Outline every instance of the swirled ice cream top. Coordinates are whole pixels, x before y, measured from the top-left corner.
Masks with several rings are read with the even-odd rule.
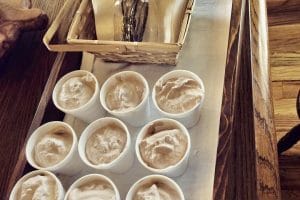
[[[107,182],[103,180],[92,180],[92,181],[84,183],[84,184],[71,190],[68,197],[68,200],[114,200],[116,199],[116,195],[114,190],[112,186]]]
[[[144,84],[141,79],[137,76],[133,74],[121,74],[117,76],[112,80],[111,81],[111,85],[108,87],[105,99],[106,104],[109,109],[113,111],[124,112],[129,111],[133,109],[139,105],[142,101],[144,97],[145,93],[145,88]]]
[[[32,200],[36,199],[51,200],[56,200],[58,199],[58,195],[57,186],[55,179],[49,175],[47,175],[42,173],[37,175],[36,175],[29,178],[25,180],[24,181],[21,185],[18,191],[17,198],[14,200]]]
[[[33,157],[36,164],[40,166],[45,168],[53,166],[64,160],[70,151],[73,143],[73,137],[70,131],[71,130],[68,130],[64,127],[57,127],[45,133],[40,135],[40,137],[38,138],[34,147],[33,153]]]
[[[60,106],[65,109],[75,109],[80,107],[86,104],[92,97],[95,91],[95,85],[96,85],[95,81],[91,75],[87,74],[85,75],[73,77],[64,82],[58,94],[58,96],[57,101]]]
[[[100,164],[109,163],[116,159],[122,152],[125,146],[127,139],[126,133],[124,129],[117,124],[113,122],[109,124],[108,124],[94,132],[88,139],[85,147],[86,155],[88,159],[91,163],[96,165]]]
[[[188,111],[192,109],[199,104],[204,95],[204,91],[196,80],[186,77],[180,77],[176,78],[171,78],[165,81],[158,81],[155,87],[155,97],[157,104],[159,108],[168,113],[176,114],[181,113]]]
[[[143,160],[148,166],[158,169],[163,169],[176,164],[183,158],[185,154],[187,149],[187,145],[188,141],[186,136],[181,129],[172,123],[160,121],[155,123],[148,127],[147,132],[145,136],[141,141],[139,145],[140,153]]]
[[[180,196],[177,191],[170,186],[165,183],[164,183],[157,181],[152,181],[152,182],[145,184],[141,185],[137,190],[136,194],[134,196],[133,200],[150,200],[148,199],[155,200],[181,200],[180,197]]]

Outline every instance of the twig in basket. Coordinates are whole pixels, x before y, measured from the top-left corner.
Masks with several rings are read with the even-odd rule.
[[[142,41],[144,33],[147,20],[148,14],[148,9],[149,5],[148,2],[144,2],[140,1],[139,2],[137,6],[136,21],[137,22],[136,25],[135,30],[134,41]]]
[[[122,3],[123,23],[124,23],[123,36],[123,40],[126,41],[142,41],[143,36],[148,14],[148,2],[146,2],[139,0],[123,0]]]
[[[133,33],[136,21],[135,23],[135,20],[134,15],[136,11],[137,0],[123,0],[122,3],[123,19],[124,27],[123,40],[128,41],[133,41]]]

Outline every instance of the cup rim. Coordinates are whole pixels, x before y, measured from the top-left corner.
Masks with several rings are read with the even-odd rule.
[[[177,189],[176,190],[180,196],[181,200],[184,200],[185,198],[182,190],[178,184],[173,180],[170,178],[164,175],[156,174],[151,174],[153,175],[148,175],[142,178],[141,178],[132,185],[129,190],[126,196],[126,200],[133,200],[128,198],[130,198],[129,195],[131,195],[133,196],[135,191],[138,189],[139,184],[141,184],[145,181],[149,179],[152,179],[163,180],[171,184],[173,189]]]
[[[128,113],[133,112],[139,109],[147,100],[150,91],[148,83],[144,76],[138,72],[132,71],[126,70],[128,71],[123,71],[116,73],[112,75],[103,83],[102,88],[100,92],[100,101],[102,106],[105,110],[113,115],[125,115]],[[122,75],[123,74],[133,74],[136,76],[143,82],[145,89],[142,101],[135,107],[129,110],[123,111],[117,111],[109,109],[106,105],[105,99],[106,95],[104,92],[104,91],[108,86],[108,85],[112,80],[118,76]]]
[[[114,182],[108,177],[104,175],[100,174],[96,174],[95,173],[91,174],[88,174],[81,177],[74,181],[70,186],[67,191],[65,195],[64,200],[68,200],[67,199],[72,189],[76,187],[76,186],[80,186],[80,183],[85,180],[94,177],[96,177],[96,179],[100,180],[104,181],[103,180],[110,184],[113,188],[116,196],[117,197],[116,199],[118,200],[120,198],[120,194],[118,189]]]
[[[43,173],[48,175],[55,180],[56,184],[56,188],[58,196],[64,195],[64,190],[63,186],[61,182],[54,173],[51,172],[46,170],[34,170],[32,171],[27,173],[20,178],[15,184],[10,194],[10,195],[9,199],[12,200],[16,199],[14,198],[16,194],[17,193],[21,183],[25,181],[24,180],[28,179],[29,177],[33,177],[35,175],[41,174]]]
[[[205,88],[204,84],[202,80],[198,75],[193,72],[186,70],[174,70],[169,72],[168,72],[161,76],[155,83],[152,89],[152,100],[154,105],[158,111],[164,115],[169,117],[172,118],[177,118],[177,119],[181,118],[186,115],[188,115],[194,111],[198,106],[201,108],[202,108],[205,97]],[[165,111],[161,109],[157,103],[156,98],[156,92],[155,88],[158,83],[161,82],[169,76],[173,75],[175,73],[183,73],[183,74],[192,76],[193,79],[199,83],[202,91],[203,91],[203,95],[199,103],[198,103],[192,108],[184,112],[178,113],[170,113]]]
[[[78,139],[76,134],[73,128],[68,124],[64,122],[60,121],[52,121],[44,124],[37,128],[30,136],[26,144],[25,155],[27,160],[30,165],[37,169],[42,170],[46,170],[53,171],[58,170],[57,168],[67,163],[67,162],[71,157],[73,155],[74,151],[76,148],[78,143],[77,139]],[[42,167],[37,164],[34,160],[32,154],[33,149],[34,151],[34,147],[30,148],[29,145],[30,141],[31,141],[36,144],[36,140],[38,139],[38,135],[44,133],[46,133],[42,130],[49,126],[53,126],[51,125],[58,125],[63,126],[69,130],[71,135],[72,135],[72,145],[68,153],[63,160],[52,166],[46,167]]]
[[[87,165],[95,169],[102,170],[108,170],[113,166],[114,166],[127,154],[130,149],[130,145],[131,141],[130,133],[125,123],[118,119],[113,117],[104,117],[97,120],[96,120],[87,126],[82,133],[78,143],[78,149],[79,155],[82,161]],[[105,121],[113,121],[117,123],[124,130],[126,134],[126,143],[124,147],[122,152],[119,154],[117,158],[108,163],[104,163],[96,165],[90,162],[87,157],[85,151],[86,144],[89,138],[94,132],[91,132],[90,129],[95,126],[99,126],[99,124],[104,122]]]
[[[56,83],[52,93],[52,100],[55,106],[60,110],[66,113],[70,112],[74,112],[79,111],[86,108],[91,103],[93,99],[97,98],[98,91],[100,90],[100,87],[97,79],[94,74],[89,71],[85,70],[76,70],[66,74],[57,81],[57,83]],[[61,86],[69,79],[73,77],[77,77],[75,76],[84,73],[89,75],[94,79],[95,83],[95,87],[94,92],[92,96],[86,103],[82,105],[77,108],[69,109],[64,108],[61,106],[59,104],[57,100],[58,96],[59,89],[60,89],[58,85],[62,85]]]
[[[184,162],[184,161],[189,155],[191,148],[191,141],[189,132],[185,126],[179,122],[173,119],[165,118],[161,118],[152,121],[148,123],[142,128],[138,134],[135,145],[135,150],[137,158],[140,164],[147,169],[155,173],[161,174],[165,174],[174,169],[175,169]],[[187,147],[184,155],[176,164],[168,166],[168,167],[160,169],[154,168],[147,165],[143,159],[141,155],[139,146],[141,141],[143,138],[146,132],[145,132],[149,127],[151,125],[154,123],[158,122],[159,121],[167,121],[173,123],[177,126],[182,130],[183,134],[185,134],[187,138]]]

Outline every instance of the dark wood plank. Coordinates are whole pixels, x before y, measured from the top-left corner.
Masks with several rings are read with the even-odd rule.
[[[296,190],[291,190],[287,189],[289,190],[281,190],[282,194],[282,199],[285,200],[299,200],[300,194],[300,190],[294,189]]]
[[[0,194],[5,194],[10,174],[11,174],[16,163],[20,152],[25,140],[26,135],[32,120],[41,95],[50,72],[52,64],[56,56],[54,53],[49,53],[41,43],[41,33],[34,34],[30,33],[22,36],[22,37],[17,46],[1,67],[0,78],[0,100],[1,104],[0,111],[1,114],[0,121],[1,138],[6,138],[0,140],[0,156],[1,164],[0,175],[1,179]]]
[[[267,1],[268,12],[271,16],[274,12],[275,14],[282,13],[297,11],[300,11],[300,7],[299,0],[267,0]]]
[[[282,190],[298,190],[300,193],[300,183],[299,179],[300,175],[300,156],[298,156],[292,155],[294,156],[281,155],[279,158],[280,173],[281,185]],[[300,196],[300,195],[298,196],[299,198]]]
[[[269,9],[268,14],[268,20],[269,26],[286,25],[290,24],[294,24],[299,23],[300,19],[300,11],[288,12],[276,12],[272,13]]]
[[[268,12],[268,18],[269,26],[275,26],[282,25],[295,24],[299,23],[300,19],[300,7],[299,0],[267,0]]]
[[[243,25],[240,38],[244,42],[236,47],[241,49],[241,55],[235,53],[235,58],[227,57],[226,74],[230,69],[234,69],[231,79],[225,79],[222,109],[223,114],[221,118],[220,134],[217,159],[214,194],[214,199],[280,199],[280,191],[275,131],[272,119],[272,104],[270,91],[268,53],[268,47],[266,6],[265,1],[258,1],[251,0],[247,1],[241,1],[245,4],[245,21]],[[232,50],[230,42],[228,56]],[[243,4],[233,1],[233,5],[236,3]]]
[[[233,0],[232,7],[232,13],[231,17],[229,38],[228,45],[225,75],[223,94],[222,108],[220,122],[219,145],[218,145],[216,166],[215,170],[214,191],[213,198],[217,200],[226,199],[230,196],[230,177],[231,157],[231,145],[232,137],[235,106],[237,87],[237,82],[239,69],[239,65],[243,27],[243,22],[245,11],[245,1]]]

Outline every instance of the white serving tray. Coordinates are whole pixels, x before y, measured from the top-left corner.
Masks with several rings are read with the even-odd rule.
[[[111,75],[120,71],[131,70],[141,73],[147,80],[151,90],[154,84],[159,78],[163,74],[175,69],[182,69],[189,70],[199,75],[203,81],[205,86],[206,94],[199,122],[193,128],[189,129],[191,136],[192,146],[190,158],[187,170],[183,175],[174,179],[183,190],[186,200],[212,200],[215,167],[219,132],[219,127],[222,99],[226,59],[228,37],[229,33],[232,0],[197,0],[191,22],[190,28],[177,66],[173,67],[162,65],[141,65],[121,63],[106,63],[99,59],[96,59],[92,54],[84,53],[81,69],[91,71],[95,74],[99,81],[100,85]],[[100,173],[112,178],[119,190],[121,195],[121,199],[124,199],[131,185],[139,179],[151,173],[142,167],[135,158],[134,164],[130,170],[123,174],[115,174],[104,172]],[[72,126],[79,136],[87,125],[67,114],[64,120]],[[84,170],[75,176],[68,177],[60,175],[59,177],[67,190],[70,184],[78,178],[86,174],[93,173],[90,171]],[[135,141],[137,134],[141,128],[135,128],[128,126],[131,134],[133,143],[132,148],[134,148]],[[156,112],[150,97],[151,114],[150,119],[161,118]]]

